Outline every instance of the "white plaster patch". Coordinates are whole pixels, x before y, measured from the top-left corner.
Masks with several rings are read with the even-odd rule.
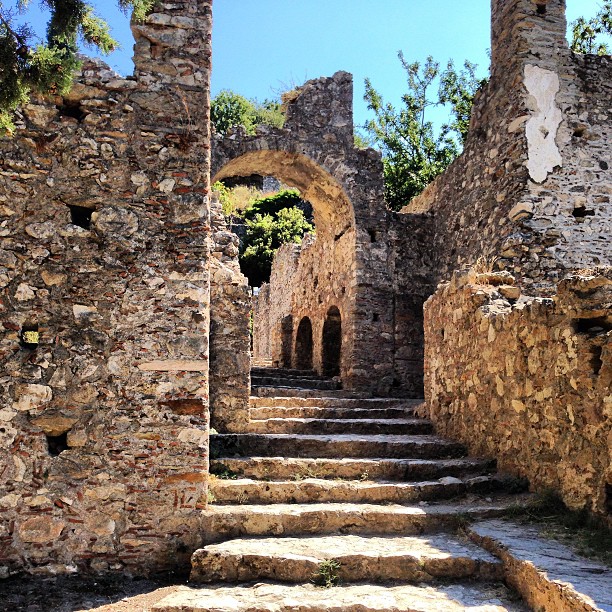
[[[555,140],[559,126],[562,120],[562,113],[556,102],[555,98],[560,86],[558,75],[554,72],[529,64],[525,68],[525,77],[524,82],[529,95],[527,104],[533,112],[526,125],[526,134],[528,145],[528,156],[527,167],[532,180],[538,183],[545,181],[549,173],[557,166],[562,166],[562,159]]]

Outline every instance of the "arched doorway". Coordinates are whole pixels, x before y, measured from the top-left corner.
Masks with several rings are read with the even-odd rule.
[[[339,309],[334,306],[328,310],[323,328],[322,341],[322,369],[323,375],[332,377],[340,375],[341,352],[342,339],[341,318]]]
[[[295,350],[295,367],[298,369],[312,369],[313,365],[313,344],[312,325],[310,319],[307,317],[303,317],[299,324],[296,337]]]

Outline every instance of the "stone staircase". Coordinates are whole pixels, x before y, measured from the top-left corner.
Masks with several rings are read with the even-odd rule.
[[[288,388],[291,389],[326,391],[334,391],[341,388],[341,382],[317,375],[314,370],[281,369],[270,367],[253,367],[251,370],[251,386],[256,395],[261,387],[267,388],[267,392],[280,393]]]
[[[495,473],[494,461],[466,457],[464,446],[437,437],[429,421],[414,416],[419,400],[376,399],[340,390],[337,381],[323,379],[311,371],[254,368],[249,429],[244,433],[211,435],[210,498],[203,534],[206,545],[192,556],[191,582],[212,585],[181,594],[174,608],[171,600],[158,610],[309,610],[462,610],[471,606],[489,606],[482,610],[524,610],[523,603],[502,583],[503,569],[500,560],[457,533],[470,521],[500,516],[521,498],[506,492],[517,483]]]

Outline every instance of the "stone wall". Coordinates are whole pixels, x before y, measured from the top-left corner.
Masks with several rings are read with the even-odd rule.
[[[272,325],[271,321],[270,284],[263,283],[253,300],[253,337],[252,341],[253,345],[252,353],[253,363],[263,364],[272,360],[271,345],[271,331]]]
[[[228,229],[218,198],[213,197],[211,207],[212,249],[210,263],[211,282],[210,335],[210,412],[211,426],[218,431],[235,432],[244,430],[249,420],[248,408],[250,389],[250,362],[251,358],[249,322],[251,310],[251,297],[246,277],[241,274],[238,261],[238,237]]]
[[[560,492],[566,504],[572,508],[586,507],[598,513],[609,513],[612,493],[612,469],[609,440],[612,435],[612,269],[596,273],[587,272],[561,281],[554,298],[536,298],[523,296],[509,273],[456,274],[449,283],[442,284],[425,305],[425,374],[426,410],[440,434],[465,442],[473,454],[497,457],[500,468],[528,478],[534,490],[551,487]]]
[[[424,346],[423,323],[423,305],[428,297],[435,291],[437,272],[435,266],[436,256],[431,247],[435,229],[432,215],[428,213],[395,214],[389,231],[390,252],[389,270],[393,279],[393,292],[392,296],[394,328],[394,381],[391,393],[419,398],[423,396],[423,356]]]
[[[612,62],[608,57],[579,56],[570,52],[565,38],[566,26],[564,0],[537,2],[530,0],[492,0],[492,61],[490,82],[476,98],[472,114],[469,137],[462,155],[431,185],[402,211],[409,213],[430,213],[434,218],[435,233],[431,247],[436,254],[434,269],[438,280],[448,279],[452,271],[473,264],[480,258],[497,262],[495,267],[513,272],[521,286],[536,295],[549,295],[566,272],[579,267],[612,264],[609,237],[612,232],[612,213],[609,176],[611,128],[609,102],[612,92]]]
[[[0,142],[0,412],[0,574],[22,569],[30,571],[121,570],[138,575],[177,565],[195,546],[206,480],[208,444],[209,222],[209,101],[211,2],[178,1],[159,5],[143,24],[135,25],[135,77],[121,78],[102,64],[86,59],[73,91],[64,98],[32,101],[18,113],[15,137]]]

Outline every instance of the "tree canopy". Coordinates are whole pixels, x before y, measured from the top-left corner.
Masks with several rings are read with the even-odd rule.
[[[284,122],[284,114],[279,101],[266,100],[262,103],[249,99],[230,90],[223,90],[211,100],[211,122],[216,132],[223,135],[229,130],[238,126],[243,126],[249,135],[255,134],[257,125],[267,125],[280,128]]]
[[[374,145],[379,147],[383,154],[385,197],[389,207],[397,211],[421,191],[452,162],[459,152],[467,134],[474,95],[483,82],[476,77],[476,65],[466,61],[462,70],[457,71],[450,60],[444,70],[430,55],[422,66],[419,62],[408,63],[400,50],[398,56],[406,73],[408,90],[402,97],[402,107],[398,109],[384,101],[369,79],[365,80],[365,99],[375,116],[364,125]],[[449,120],[436,130],[428,115],[430,108],[449,104],[450,110]],[[437,90],[432,92],[437,83]]]
[[[610,55],[610,44],[603,39],[612,35],[612,0],[606,0],[596,15],[588,20],[584,17],[580,17],[570,24],[572,35],[570,46],[573,51],[579,53],[585,54]]]
[[[241,270],[248,277],[250,286],[259,286],[264,282],[269,281],[274,257],[281,244],[290,243],[300,244],[304,234],[314,231],[314,227],[307,220],[302,210],[296,207],[289,208],[283,208],[272,214],[262,214],[258,213],[251,219],[246,219],[246,233],[241,245],[239,258]]]
[[[26,102],[32,93],[64,95],[71,87],[75,70],[80,66],[77,57],[79,41],[98,48],[104,53],[109,53],[117,47],[117,42],[112,38],[107,22],[94,13],[93,7],[83,0],[40,0],[39,5],[49,8],[51,15],[44,42],[37,41],[35,34],[27,25],[17,25],[16,17],[30,8],[31,0],[16,0],[12,2],[0,1],[0,133],[13,130],[12,113],[19,105]],[[118,0],[119,6],[125,11],[133,9],[134,19],[143,19],[156,0]]]

